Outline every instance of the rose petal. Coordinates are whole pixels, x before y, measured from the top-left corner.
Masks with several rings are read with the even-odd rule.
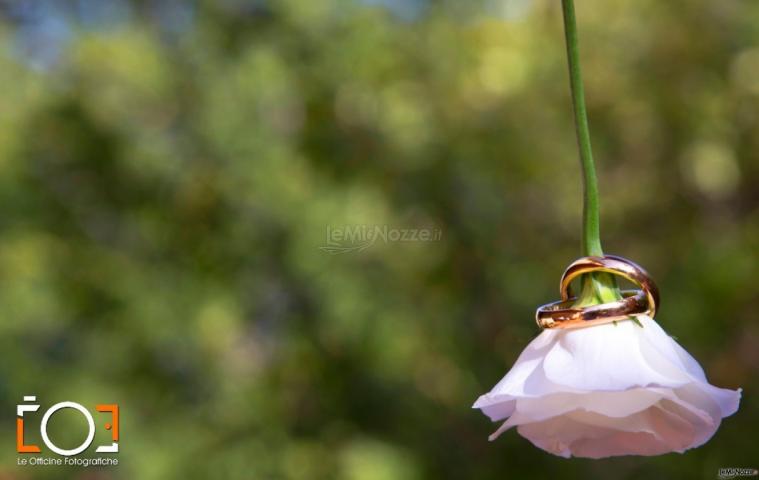
[[[518,427],[519,433],[537,446],[557,455],[567,457],[572,456],[592,458],[600,458],[622,455],[657,455],[673,451],[682,452],[700,444],[711,436],[715,428],[676,404],[665,400],[661,405],[653,406],[635,414],[621,418],[609,417],[593,412],[578,410],[540,422],[523,424]]]
[[[674,368],[666,368],[669,362],[663,363],[660,354],[648,359],[643,353],[651,353],[641,346],[642,328],[630,321],[622,321],[615,324],[608,324],[567,331],[558,337],[557,341],[547,354],[543,363],[546,378],[552,382],[583,390],[599,390],[616,391],[651,385],[677,387],[690,381],[689,376],[682,371]]]

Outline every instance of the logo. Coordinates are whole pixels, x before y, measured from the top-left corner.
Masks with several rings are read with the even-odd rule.
[[[718,478],[722,480],[735,478],[740,477],[750,477],[759,476],[759,470],[753,468],[731,467],[729,468],[720,468],[718,472]]]
[[[442,230],[438,228],[396,228],[385,225],[349,225],[341,227],[335,227],[327,225],[326,245],[318,247],[319,249],[333,255],[352,252],[361,252],[372,246],[379,241],[383,243],[410,242],[436,242],[442,239]]]
[[[95,453],[117,453],[119,449],[119,406],[115,404],[95,404],[95,415],[81,404],[70,401],[64,401],[55,404],[46,410],[39,421],[39,432],[45,449],[64,457],[72,457],[80,454],[90,448],[94,440],[96,432],[96,416],[98,420],[97,426],[103,425],[104,430],[110,431],[112,443],[96,446]],[[71,409],[79,413],[87,423],[87,435],[78,446],[68,449],[62,448],[53,442],[48,433],[48,424],[55,414],[66,409]],[[24,403],[17,405],[17,425],[16,434],[17,452],[21,454],[39,454],[43,452],[41,445],[25,442],[25,433],[31,431],[31,423],[38,419],[41,407],[37,400],[36,396],[23,396]],[[64,462],[44,462],[42,457],[38,457],[36,462],[19,459],[19,464],[61,464]]]

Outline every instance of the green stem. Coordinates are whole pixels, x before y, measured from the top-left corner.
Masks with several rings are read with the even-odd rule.
[[[562,0],[563,15],[570,82],[577,139],[583,175],[583,216],[582,251],[584,256],[603,256],[600,238],[600,213],[598,185],[592,152],[579,56],[578,38],[574,5],[573,0]],[[616,282],[610,274],[590,274],[583,277],[582,288],[577,304],[584,305],[601,303],[621,298]]]

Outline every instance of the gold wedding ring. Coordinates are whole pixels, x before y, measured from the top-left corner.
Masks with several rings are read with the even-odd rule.
[[[659,300],[658,288],[645,270],[634,262],[618,256],[608,255],[602,257],[594,256],[581,258],[573,262],[566,270],[562,276],[560,284],[560,292],[562,300],[539,307],[536,313],[536,321],[541,328],[566,329],[602,324],[646,314],[654,318]],[[620,276],[639,286],[641,290],[626,291],[622,292],[624,298],[617,301],[583,307],[571,307],[576,300],[572,295],[571,282],[579,276],[595,272],[605,272]]]
[[[583,274],[595,272],[606,272],[620,276],[639,286],[646,293],[650,310],[650,316],[654,318],[659,301],[659,292],[657,287],[646,271],[635,263],[622,257],[611,255],[606,255],[602,257],[592,256],[581,258],[571,263],[562,276],[560,283],[560,290],[561,298],[565,301],[572,297],[571,282]]]
[[[541,328],[574,328],[582,326],[591,326],[625,319],[629,317],[647,313],[649,309],[648,299],[644,291],[638,290],[622,292],[624,299],[617,301],[603,304],[584,307],[571,307],[576,300],[573,298],[552,303],[539,307],[536,314],[536,321]]]

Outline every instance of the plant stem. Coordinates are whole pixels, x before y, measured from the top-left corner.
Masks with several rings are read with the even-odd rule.
[[[584,193],[583,214],[583,229],[582,242],[583,254],[587,256],[592,255],[598,256],[603,255],[600,240],[599,195],[590,137],[579,56],[578,38],[575,13],[573,0],[562,0],[565,35],[571,89],[577,138],[583,174]]]
[[[582,251],[584,256],[603,256],[600,238],[600,214],[598,185],[592,152],[579,56],[578,38],[574,5],[573,0],[562,0],[562,5],[571,91],[577,139],[583,175],[583,214]],[[611,301],[621,298],[614,278],[608,274],[590,274],[583,277],[582,290],[577,303],[585,305]]]

